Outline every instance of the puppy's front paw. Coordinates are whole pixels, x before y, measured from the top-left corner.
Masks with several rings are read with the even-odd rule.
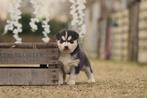
[[[96,82],[94,78],[90,79],[89,78],[88,83],[95,83]]]
[[[75,81],[73,80],[71,80],[66,83],[69,85],[75,85]]]
[[[58,85],[60,85],[64,84],[64,81],[60,80],[59,79]]]

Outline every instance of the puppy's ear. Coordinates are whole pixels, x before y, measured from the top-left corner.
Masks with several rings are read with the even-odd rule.
[[[79,39],[79,33],[75,32],[75,38],[78,39]]]
[[[59,31],[56,35],[56,39],[59,40],[60,40],[60,35]]]
[[[60,30],[56,35],[56,39],[59,40],[60,40],[61,36],[65,31],[64,29],[62,30]]]
[[[73,39],[75,40],[79,39],[79,35],[76,31],[70,30],[67,31],[71,34],[69,35],[72,35]]]

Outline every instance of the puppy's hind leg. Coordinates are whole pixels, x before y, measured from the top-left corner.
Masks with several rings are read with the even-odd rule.
[[[88,79],[88,83],[94,83],[95,81],[92,69],[91,70],[91,66],[85,66],[84,69],[83,69]]]

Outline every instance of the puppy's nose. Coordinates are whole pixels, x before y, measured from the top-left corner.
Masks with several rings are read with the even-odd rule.
[[[69,49],[68,46],[64,46],[64,49],[67,49],[65,50]]]

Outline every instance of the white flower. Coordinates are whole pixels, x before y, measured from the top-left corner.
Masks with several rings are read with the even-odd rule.
[[[46,38],[42,38],[42,40],[44,43],[48,43],[50,40],[50,38],[48,37],[44,37]]]
[[[20,32],[16,29],[14,29],[13,32],[14,34],[18,34]]]
[[[12,36],[15,38],[16,42],[14,43],[21,43],[22,39],[20,38],[18,34],[22,32],[22,26],[19,22],[19,19],[21,19],[21,12],[19,8],[20,8],[20,6],[21,0],[16,0],[15,2],[13,1],[10,6],[9,9],[10,7],[9,11],[10,15],[10,20],[8,20],[6,26],[5,27],[4,34],[6,34],[9,30],[13,32],[14,35]]]
[[[35,24],[39,22],[39,19],[35,17],[36,18],[32,18],[29,24],[31,27],[33,32],[37,30],[38,30],[37,24]]]
[[[18,34],[14,34],[13,37],[17,40],[15,42],[16,44],[21,43],[22,43],[22,38],[19,37]]]
[[[43,39],[42,37],[42,41],[46,43],[49,42],[50,38],[49,40],[48,34],[50,33],[50,26],[48,24],[49,20],[45,15],[44,17],[42,16],[46,14],[43,13],[43,15],[39,13],[42,13],[42,11],[45,11],[43,10],[47,8],[43,5],[46,4],[40,0],[30,0],[31,4],[32,3],[34,10],[33,15],[34,13],[34,18],[31,19],[30,23],[29,23],[33,31],[39,30],[38,29],[36,22],[37,23],[41,21],[39,20],[45,17],[45,20],[42,21],[42,28],[44,29],[42,33],[44,37]]]
[[[80,37],[83,37],[84,36],[86,32],[85,21],[84,20],[85,16],[84,9],[87,7],[85,6],[86,0],[70,0],[70,1],[72,4],[70,14],[71,14],[73,19],[72,18],[71,24],[73,27],[74,29],[76,26],[76,30],[77,28],[80,32],[79,31],[80,35],[79,33]]]
[[[44,37],[43,39],[42,37],[43,42],[45,42],[45,43],[49,41],[48,35],[50,32],[50,26],[48,25],[48,21],[50,20],[47,19],[42,21],[42,26],[44,30],[42,33],[43,33]]]

